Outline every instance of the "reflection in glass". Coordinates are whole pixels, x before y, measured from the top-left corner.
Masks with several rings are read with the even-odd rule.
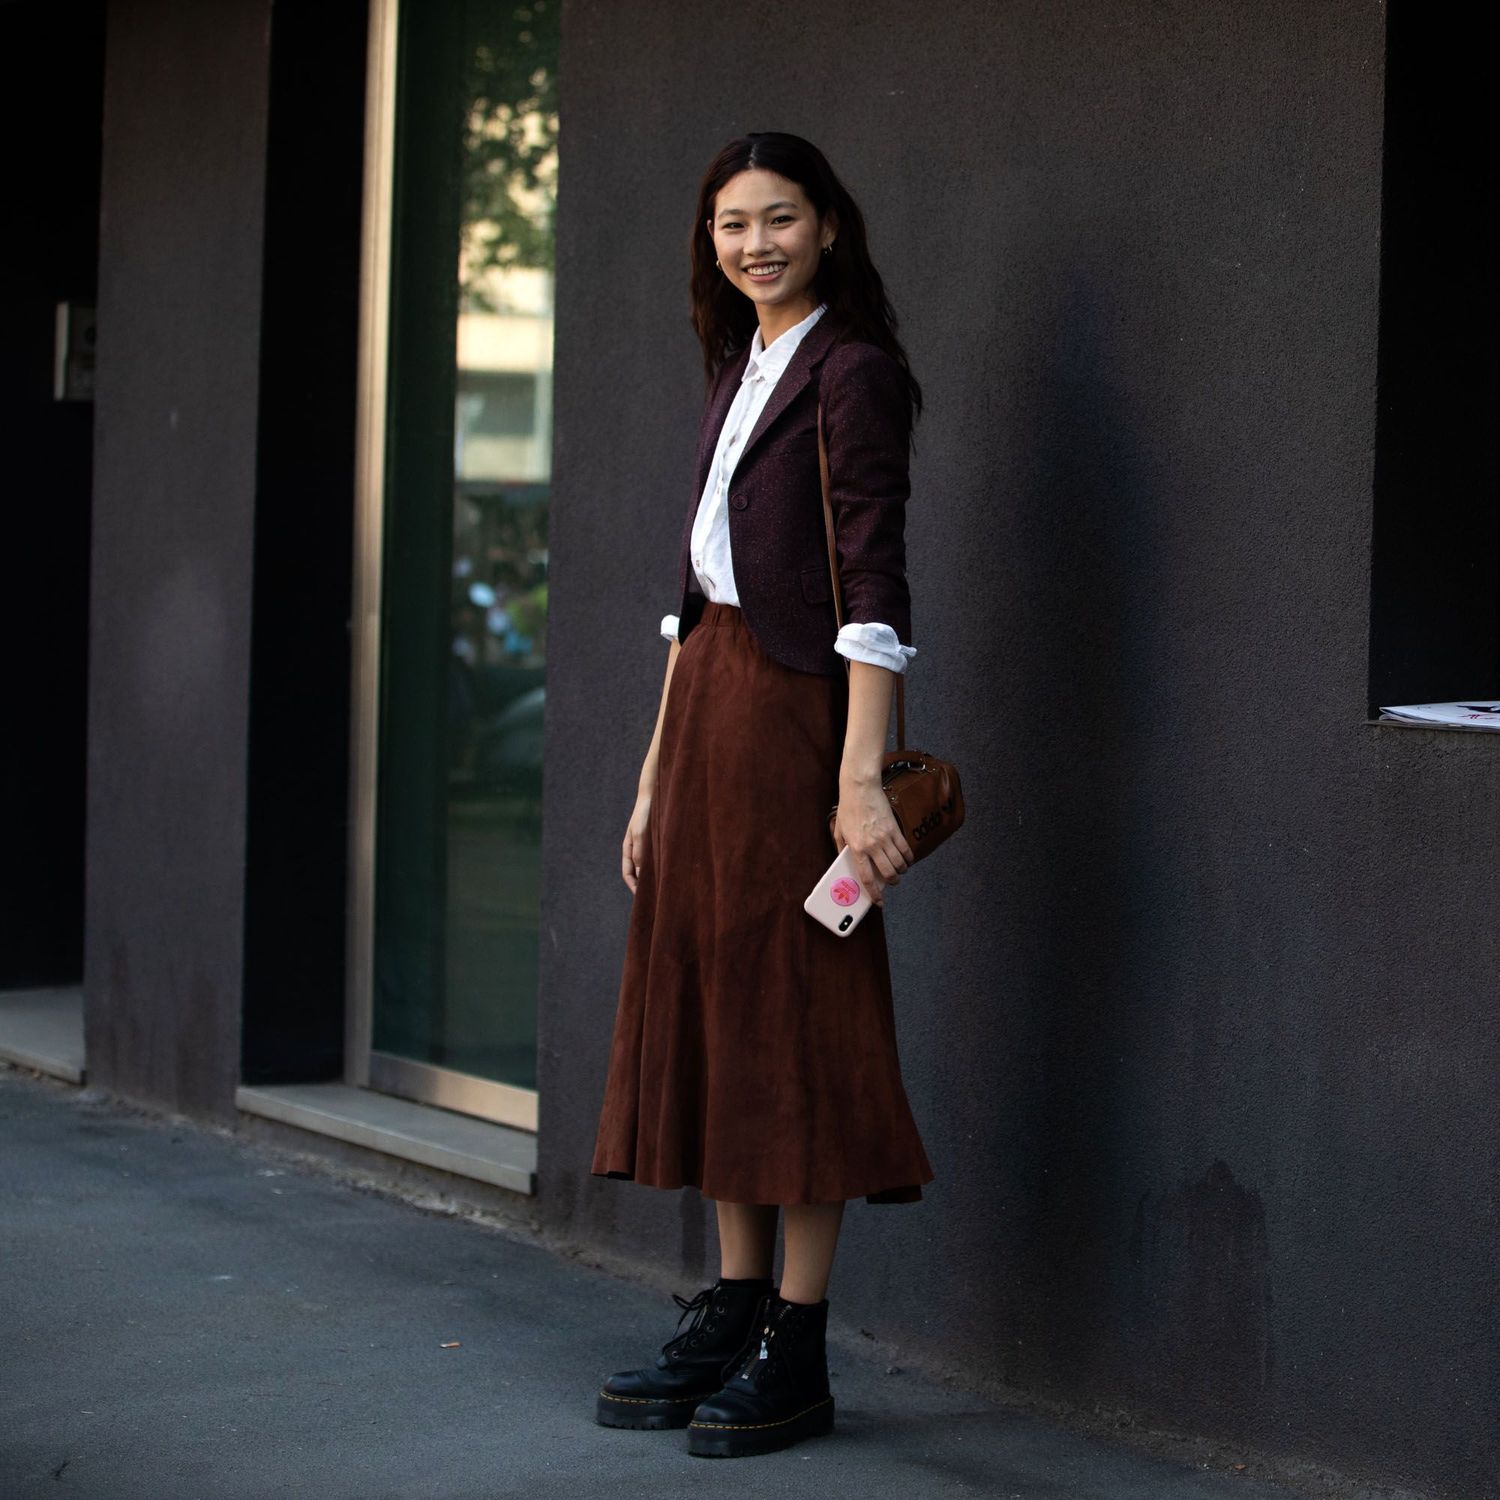
[[[374,1051],[523,1088],[534,1088],[553,341],[553,224],[557,169],[556,13],[547,3],[496,5],[427,0],[402,7],[399,44],[382,620],[381,718],[377,818]]]

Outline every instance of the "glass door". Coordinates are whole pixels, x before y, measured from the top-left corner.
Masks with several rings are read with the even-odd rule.
[[[367,244],[361,612],[367,626],[357,643],[356,710],[367,720],[357,767],[356,860],[354,1076],[371,1087],[534,1129],[543,719],[545,679],[553,325],[553,228],[557,162],[556,5],[427,0],[377,6],[372,43],[373,140],[387,161],[385,198],[370,205],[378,254]]]

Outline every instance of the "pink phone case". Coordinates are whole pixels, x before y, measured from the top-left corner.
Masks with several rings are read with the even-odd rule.
[[[847,845],[835,858],[804,902],[804,910],[837,936],[846,937],[852,932],[873,904],[870,894],[856,874],[851,851]]]

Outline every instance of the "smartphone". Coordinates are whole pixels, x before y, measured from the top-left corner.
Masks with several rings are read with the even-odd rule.
[[[837,936],[846,937],[852,932],[874,903],[869,892],[856,873],[851,849],[846,845],[835,858],[804,902],[804,910]]]

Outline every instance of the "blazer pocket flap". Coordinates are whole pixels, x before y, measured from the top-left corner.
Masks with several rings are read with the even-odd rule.
[[[802,596],[807,603],[816,604],[831,602],[832,598],[830,570],[827,561],[815,567],[804,568],[800,570],[800,579]]]

